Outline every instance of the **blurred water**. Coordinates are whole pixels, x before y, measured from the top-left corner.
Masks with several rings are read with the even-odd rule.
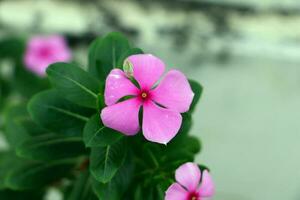
[[[235,58],[225,64],[211,63],[204,64],[200,67],[189,71],[189,75],[203,84],[205,89],[200,103],[196,111],[193,133],[201,138],[203,143],[203,152],[198,156],[197,160],[210,166],[217,188],[216,200],[250,200],[267,199],[279,200],[283,199],[296,200],[300,199],[300,179],[299,140],[300,128],[299,124],[300,114],[300,70],[299,63],[290,63],[271,60],[262,60],[242,58]]]

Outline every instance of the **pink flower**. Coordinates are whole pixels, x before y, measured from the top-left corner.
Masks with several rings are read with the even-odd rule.
[[[203,175],[196,163],[189,163],[182,164],[176,171],[175,176],[177,182],[171,185],[166,192],[165,200],[203,200],[214,195],[214,185],[211,177],[207,170],[204,170]],[[202,180],[201,178],[202,175]],[[201,179],[201,184],[200,182]]]
[[[129,56],[125,62],[132,67],[131,72],[132,76],[140,86],[136,87],[124,72],[119,69],[113,69],[108,76],[106,80],[105,93],[105,102],[108,107],[104,108],[101,113],[102,120],[105,126],[119,131],[127,135],[134,135],[138,133],[140,129],[139,120],[139,113],[141,106],[143,109],[142,130],[143,134],[147,140],[164,144],[168,143],[177,133],[180,128],[182,121],[181,113],[188,111],[194,95],[187,79],[179,70],[170,70],[165,76],[161,82],[156,86],[156,84],[161,77],[165,69],[164,63],[158,58],[152,55],[145,54]],[[132,98],[119,102],[119,100],[126,96],[131,96]]]
[[[28,41],[24,59],[24,63],[29,70],[35,73],[40,76],[45,76],[45,72],[47,67],[51,64],[57,62],[67,62],[71,60],[71,52],[67,45],[65,40],[62,36],[53,35],[51,36],[37,36],[33,37]]]

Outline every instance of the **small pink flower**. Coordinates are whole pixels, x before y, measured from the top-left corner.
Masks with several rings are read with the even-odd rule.
[[[66,43],[65,39],[63,37],[56,35],[50,36],[37,36],[33,37],[28,41],[24,59],[24,63],[29,70],[35,73],[40,76],[45,76],[45,72],[47,67],[51,64],[57,62],[67,62],[71,60],[71,52],[69,48]]]
[[[177,133],[180,128],[182,121],[181,113],[188,111],[194,95],[187,79],[179,70],[170,70],[159,84],[155,85],[161,77],[165,69],[164,63],[158,58],[152,55],[146,54],[141,54],[128,57],[126,61],[132,68],[130,73],[139,85],[139,88],[134,85],[128,77],[121,69],[113,69],[108,76],[106,80],[105,93],[105,102],[108,107],[104,108],[101,113],[102,120],[105,126],[119,131],[127,135],[134,135],[138,133],[140,129],[139,120],[139,113],[141,106],[143,109],[142,130],[143,134],[147,140],[164,144],[168,143]],[[119,102],[120,99],[126,96],[132,96],[132,98]]]
[[[204,170],[203,175],[197,165],[197,164],[189,162],[182,165],[176,170],[175,177],[177,182],[171,185],[166,192],[165,200],[203,200],[210,197],[214,196],[214,185],[211,177],[207,170]],[[202,180],[201,178],[202,175]],[[201,179],[201,184],[200,182]]]

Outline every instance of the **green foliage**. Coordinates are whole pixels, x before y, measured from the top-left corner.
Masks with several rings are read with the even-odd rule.
[[[21,145],[17,147],[16,151],[18,156],[26,158],[35,160],[46,161],[57,160],[67,158],[78,157],[83,155],[87,153],[87,149],[85,149],[84,145],[81,137],[67,136],[62,136],[54,134],[46,134],[34,137],[23,142]]]
[[[96,108],[97,95],[100,91],[100,84],[97,79],[92,76],[76,65],[74,64],[61,63],[57,63],[52,65],[47,68],[47,73],[50,80],[52,84],[57,90],[59,94],[68,100],[79,105],[85,106],[87,107]]]
[[[109,34],[102,38],[99,38],[94,41],[90,47],[89,52],[89,72],[94,76],[100,80],[104,82],[109,72],[114,68],[121,68],[124,60],[127,56],[143,52],[139,49],[132,47],[126,37],[119,33],[114,32]]]
[[[109,145],[105,147],[96,147],[92,148],[91,154],[90,157],[90,163],[91,161],[90,169],[91,173],[96,180],[102,183],[106,183],[110,181],[115,175],[116,173],[122,165],[126,156],[127,152],[127,143],[125,139],[123,139],[118,141],[118,142],[111,145]]]
[[[128,153],[124,161],[124,162],[113,178],[107,183],[103,183],[99,182],[95,179],[93,179],[92,185],[95,192],[98,197],[99,200],[121,200],[125,199],[125,194],[129,187],[132,182],[133,177],[134,173],[134,166],[133,161],[131,157]]]
[[[10,151],[0,153],[0,199],[23,199],[42,199],[47,188],[55,187],[64,193],[64,199],[71,200],[163,200],[165,191],[174,181],[174,172],[182,163],[194,161],[195,155],[201,151],[201,144],[198,139],[188,134],[192,126],[192,114],[203,90],[201,85],[195,81],[190,80],[190,84],[195,95],[189,112],[182,114],[183,118],[182,126],[174,139],[166,145],[157,144],[145,140],[141,133],[131,137],[126,137],[121,133],[104,126],[100,118],[101,109],[105,106],[103,90],[107,74],[114,68],[121,68],[126,58],[130,55],[144,53],[141,49],[133,47],[124,36],[119,33],[111,33],[104,37],[96,39],[90,46],[88,56],[88,71],[73,63],[56,63],[47,68],[47,74],[53,88],[49,89],[48,80],[35,77],[22,66],[20,59],[24,51],[16,52],[10,49],[5,56],[17,56],[15,77],[19,77],[14,86],[20,94],[24,92],[24,103],[12,106],[5,113],[5,135],[10,147]],[[27,104],[27,97],[34,95]],[[31,88],[29,82],[37,86]],[[202,170],[207,168],[201,165]],[[0,83],[4,82],[0,77]],[[4,50],[0,48],[0,53]]]
[[[44,191],[42,190],[37,190],[31,191],[33,190],[23,191],[18,191],[7,189],[3,190],[0,190],[0,199],[3,200],[37,200],[41,200],[43,197]]]
[[[193,112],[201,96],[203,91],[203,87],[197,82],[193,80],[189,80],[189,82],[194,93],[195,94],[190,108],[189,112]]]
[[[61,177],[65,177],[69,175],[68,173],[74,166],[74,160],[58,160],[60,161],[47,162],[43,163],[37,162],[32,162],[30,161],[21,163],[20,165],[14,166],[12,170],[10,170],[5,179],[5,184],[10,188],[16,190],[24,190],[29,189],[42,188],[48,184],[52,184],[61,179]]]
[[[83,135],[83,140],[86,146],[88,147],[105,146],[110,145],[114,143],[124,136],[123,135],[116,131],[104,126],[101,121],[100,116],[99,114],[95,114],[86,124],[84,128]]]
[[[31,99],[28,105],[28,109],[31,116],[34,121],[41,126],[50,131],[61,134],[68,135],[74,135],[78,136],[82,135],[82,131],[85,124],[89,119],[90,115],[92,114],[92,110],[78,106],[75,104],[63,98],[54,90],[47,90],[36,95]]]
[[[88,170],[87,170],[80,173],[72,186],[72,187],[70,192],[65,199],[70,200],[96,200],[98,199],[96,195],[93,191],[92,186],[92,179]]]

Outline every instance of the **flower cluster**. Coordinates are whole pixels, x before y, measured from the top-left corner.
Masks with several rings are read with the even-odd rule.
[[[2,190],[19,195],[23,199],[41,199],[47,189],[53,186],[54,181],[62,184],[55,184],[58,190],[63,191],[65,199],[88,199],[122,200],[127,199],[138,200],[142,199],[155,200],[203,200],[214,196],[214,185],[208,169],[193,162],[201,149],[199,138],[189,135],[192,124],[192,115],[203,91],[202,87],[196,80],[188,80],[184,74],[178,70],[172,69],[166,72],[166,66],[160,58],[150,54],[144,54],[142,50],[133,46],[121,33],[111,33],[106,36],[97,38],[89,47],[87,68],[79,66],[78,62],[71,62],[71,52],[64,38],[60,36],[35,36],[28,40],[25,53],[23,39],[13,45],[7,42],[0,43],[0,50],[13,46],[19,46],[19,53],[7,52],[15,61],[15,86],[8,88],[25,95],[26,102],[8,108],[5,114],[5,136],[10,146],[10,152],[0,152],[1,177],[0,182],[0,199],[7,199]],[[0,90],[8,81],[0,79]],[[27,97],[34,95],[27,103]],[[8,95],[16,93],[12,90]],[[68,185],[63,185],[67,179]]]

